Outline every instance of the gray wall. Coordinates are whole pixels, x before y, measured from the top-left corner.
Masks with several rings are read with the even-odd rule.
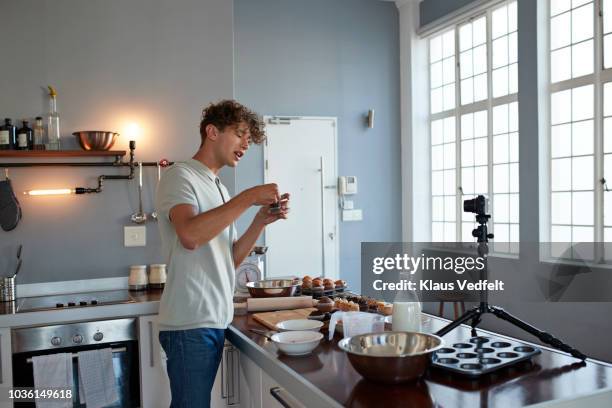
[[[45,0],[3,0],[0,4],[0,47],[3,55],[0,67],[0,117],[31,118],[47,111],[44,87],[50,83],[57,88],[62,133],[66,146],[76,148],[70,132],[78,130],[95,129],[121,130],[127,121],[137,121],[144,130],[137,142],[137,160],[155,161],[159,159],[182,160],[191,156],[199,146],[198,124],[202,108],[211,101],[233,96],[233,2],[224,0]],[[27,283],[127,276],[129,264],[147,264],[160,262],[158,230],[154,223],[147,223],[147,246],[143,248],[123,248],[123,225],[130,225],[129,215],[137,209],[136,181],[107,181],[103,193],[84,196],[24,198],[20,192],[33,188],[67,186],[95,186],[98,174],[118,174],[120,170],[99,168],[90,169],[53,167],[43,168],[11,169],[10,176],[23,208],[24,218],[15,231],[9,232],[0,231],[0,271],[13,268],[15,251],[19,242],[24,245],[24,264],[17,283]],[[156,170],[148,168],[145,177],[145,211],[151,211]],[[225,174],[224,180],[233,191],[233,171]],[[122,137],[115,148],[127,148],[127,138]]]
[[[484,0],[451,0],[453,1],[445,0],[422,0],[419,5],[420,17],[420,26],[426,25],[444,16],[465,6],[470,3],[479,2]]]
[[[358,291],[360,283],[360,242],[365,241],[396,241],[401,239],[400,141],[399,42],[398,12],[394,3],[371,0],[257,0],[235,0],[235,87],[237,99],[265,115],[338,116],[339,175],[357,175],[359,182],[359,193],[354,197],[355,207],[363,209],[363,222],[340,222],[340,276]],[[252,147],[236,170],[236,185],[237,191],[263,182],[262,147]],[[366,129],[363,118],[369,108],[376,110],[375,129]],[[244,229],[251,217],[251,212],[240,220],[239,228]]]

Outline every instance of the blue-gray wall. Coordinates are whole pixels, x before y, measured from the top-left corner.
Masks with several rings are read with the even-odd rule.
[[[76,148],[71,132],[78,130],[100,129],[121,131],[127,121],[137,121],[144,131],[137,142],[137,160],[155,161],[161,158],[181,160],[192,156],[199,146],[198,124],[202,108],[211,101],[233,96],[233,2],[224,0],[1,0],[0,48],[3,56],[0,66],[0,118],[32,118],[47,111],[44,87],[49,83],[57,87],[62,134],[68,147]],[[159,235],[155,223],[147,223],[147,246],[143,248],[123,248],[123,225],[131,225],[128,216],[137,209],[136,181],[107,181],[103,193],[83,196],[23,198],[21,191],[34,188],[95,186],[98,174],[119,174],[118,169],[50,167],[41,168],[11,169],[10,176],[23,208],[23,219],[15,231],[9,232],[0,231],[0,274],[13,270],[18,243],[24,244],[24,263],[17,283],[27,283],[127,276],[129,264],[148,264],[161,262]],[[151,212],[156,171],[149,167],[145,177],[145,211]],[[126,149],[128,141],[123,135],[115,147]],[[233,172],[224,180],[233,189]]]
[[[338,116],[338,166],[340,175],[356,175],[359,181],[359,193],[354,197],[355,207],[363,209],[363,222],[340,222],[340,276],[357,290],[360,284],[360,245],[362,241],[399,241],[401,237],[399,34],[398,11],[394,3],[375,0],[234,0],[235,28],[235,92],[237,99],[265,115]],[[252,147],[236,171],[236,185],[237,191],[263,182],[262,147]],[[369,109],[375,109],[376,114],[374,130],[364,127],[364,116]],[[239,229],[244,229],[250,218],[250,213],[239,222]]]

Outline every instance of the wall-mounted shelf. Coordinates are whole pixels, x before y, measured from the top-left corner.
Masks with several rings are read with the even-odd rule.
[[[123,150],[101,151],[70,150],[61,151],[44,150],[0,150],[0,158],[41,158],[64,157],[124,157],[127,152]]]

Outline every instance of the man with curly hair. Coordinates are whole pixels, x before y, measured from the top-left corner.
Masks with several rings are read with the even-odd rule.
[[[156,199],[156,207],[159,213],[159,226],[164,254],[168,264],[168,276],[159,307],[160,342],[168,358],[167,363],[172,399],[171,407],[209,407],[212,388],[222,354],[226,329],[233,318],[233,296],[235,281],[235,269],[249,254],[266,225],[287,217],[289,194],[280,194],[276,183],[251,187],[232,198],[217,176],[223,166],[236,167],[252,143],[259,144],[265,139],[264,124],[255,113],[234,100],[223,100],[204,109],[200,125],[201,146],[192,159],[172,165],[164,174],[159,184]],[[261,206],[246,232],[238,240],[234,221],[251,206]]]

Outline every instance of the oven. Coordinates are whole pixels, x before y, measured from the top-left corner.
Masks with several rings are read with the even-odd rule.
[[[78,365],[77,353],[81,351],[109,348],[113,351],[113,364],[119,401],[111,407],[129,408],[140,406],[140,383],[137,334],[137,323],[135,318],[96,321],[14,329],[12,333],[12,351],[13,383],[14,387],[34,387],[34,382],[32,357],[57,353],[73,353],[73,407],[86,407],[79,403]],[[35,407],[33,402],[15,403],[15,407]]]

